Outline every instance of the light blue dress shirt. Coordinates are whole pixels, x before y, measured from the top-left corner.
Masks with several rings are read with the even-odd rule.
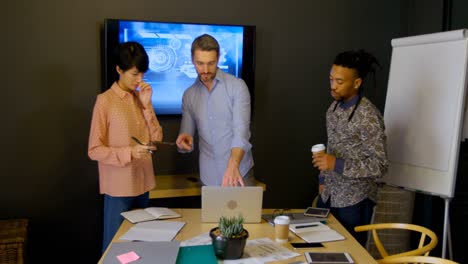
[[[182,106],[182,120],[179,134],[184,133],[194,136],[195,132],[198,131],[199,141],[199,161],[200,175],[202,182],[206,185],[221,185],[223,178],[231,153],[231,148],[238,147],[244,149],[244,155],[239,167],[241,175],[245,176],[254,164],[251,150],[252,146],[249,141],[250,135],[250,115],[251,111],[250,96],[248,89],[244,81],[218,69],[214,81],[214,85],[210,92],[198,78],[191,87],[184,92]]]

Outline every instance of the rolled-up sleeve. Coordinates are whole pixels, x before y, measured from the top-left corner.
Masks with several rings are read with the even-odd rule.
[[[152,107],[150,107],[143,110],[143,115],[147,125],[151,141],[161,141],[163,138],[163,131]]]
[[[180,128],[179,133],[179,135],[183,133],[191,135],[193,137],[195,133],[196,129],[196,125],[194,117],[192,112],[190,109],[190,104],[191,106],[190,100],[191,98],[189,94],[190,90],[186,90],[184,93],[182,100],[182,116]],[[179,152],[184,153],[185,153],[193,151],[193,147],[191,151],[185,151],[178,149]]]
[[[244,152],[248,152],[252,147],[251,143],[249,142],[250,136],[250,126],[251,106],[250,95],[247,87],[245,83],[242,79],[239,79],[239,89],[235,89],[236,95],[234,98],[233,105],[233,131],[234,135],[231,144],[231,148],[243,148]]]

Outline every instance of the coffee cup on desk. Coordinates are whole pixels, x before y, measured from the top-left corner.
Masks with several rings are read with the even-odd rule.
[[[288,241],[289,231],[290,218],[289,217],[284,215],[280,215],[280,216],[275,217],[274,221],[275,233],[275,238],[276,242],[283,243],[287,242]]]

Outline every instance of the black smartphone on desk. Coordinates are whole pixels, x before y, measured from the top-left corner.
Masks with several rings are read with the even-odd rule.
[[[324,218],[328,217],[330,210],[331,209],[325,208],[309,207],[305,210],[304,215],[306,216],[310,216]]]
[[[322,247],[324,246],[320,243],[315,243],[299,242],[290,242],[291,246],[296,249],[309,248],[318,247]]]

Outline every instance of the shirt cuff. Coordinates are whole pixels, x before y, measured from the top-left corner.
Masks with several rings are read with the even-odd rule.
[[[134,158],[132,156],[132,148],[130,147],[125,147],[123,148],[122,148],[118,156],[122,163],[122,166],[125,166],[131,162]]]
[[[334,171],[339,174],[342,174],[344,170],[344,160],[340,158],[337,158],[335,164]]]
[[[325,183],[325,177],[324,176],[320,174],[318,178],[319,178],[319,184],[322,185]]]
[[[234,137],[234,138],[231,144],[231,148],[236,148],[234,147],[242,148],[245,153],[247,153],[252,147],[251,143],[247,140],[244,139],[240,137]]]
[[[180,153],[191,153],[193,150],[193,146],[191,150],[184,150],[177,148],[177,151]]]

